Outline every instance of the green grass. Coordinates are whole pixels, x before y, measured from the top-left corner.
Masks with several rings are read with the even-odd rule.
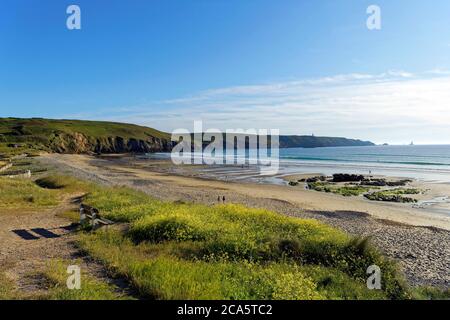
[[[83,182],[69,176],[51,175],[46,175],[46,176],[39,178],[34,181],[35,184],[43,189],[52,190],[63,189],[63,193],[69,193],[89,188],[90,184]]]
[[[320,182],[314,182],[308,183],[309,188],[316,191],[323,192],[338,194],[344,196],[358,196],[363,194],[369,191],[375,187],[367,187],[356,185],[358,186],[350,185],[340,186],[327,183],[318,181]]]
[[[364,196],[368,199],[374,201],[398,202],[405,203],[417,202],[417,200],[411,197],[406,197],[403,195],[413,195],[420,194],[422,190],[411,188],[398,188],[392,189],[384,190],[367,194]]]
[[[81,268],[81,286],[79,290],[69,290],[66,283],[69,276],[66,269],[70,265],[77,264],[77,261],[57,260],[51,260],[44,269],[33,274],[34,277],[41,279],[41,289],[45,290],[38,293],[24,293],[15,289],[15,284],[0,271],[0,300],[117,300],[132,299],[131,297],[117,290],[115,286],[109,284],[102,280],[97,279],[85,272]]]
[[[6,142],[1,142],[5,140],[7,139],[4,136],[2,141],[1,135],[0,137],[0,157],[8,157],[17,155],[22,154],[27,152],[31,152],[31,148],[27,145],[23,146],[19,148],[12,148],[7,145],[11,144]]]
[[[131,298],[117,291],[115,287],[101,280],[94,278],[81,269],[81,284],[80,289],[75,289],[71,290],[67,288],[66,282],[69,276],[67,272],[67,266],[77,264],[73,261],[55,260],[50,262],[43,272],[38,273],[38,276],[44,279],[44,282],[47,289],[47,293],[39,299],[54,300],[116,300],[129,299]]]
[[[368,291],[363,284],[358,282],[342,272],[318,266],[310,267],[304,267],[291,261],[257,263],[244,260],[234,261],[221,258],[209,260],[193,259],[184,259],[179,257],[174,252],[181,249],[173,243],[164,245],[158,244],[143,243],[136,245],[129,239],[118,232],[110,231],[81,236],[80,244],[89,254],[97,258],[110,267],[111,271],[128,278],[139,292],[143,296],[156,299],[353,299],[357,298],[372,299],[386,298],[383,291]]]
[[[32,209],[50,207],[59,204],[59,194],[53,190],[48,190],[38,187],[32,180],[26,179],[13,179],[5,177],[0,177],[0,208],[15,209]]]
[[[113,220],[130,223],[130,228],[124,233],[104,234],[100,232],[85,236],[79,244],[83,249],[132,281],[144,295],[162,299],[169,298],[218,298],[228,299],[235,296],[226,289],[216,287],[208,296],[198,295],[195,290],[189,293],[177,293],[176,288],[168,288],[156,283],[152,286],[153,281],[168,283],[172,280],[185,286],[204,287],[217,276],[212,270],[221,270],[219,274],[235,270],[234,274],[252,273],[245,266],[251,264],[256,275],[279,267],[287,270],[299,267],[307,278],[313,282],[319,297],[325,297],[318,288],[328,281],[347,281],[349,287],[358,288],[358,294],[351,292],[346,294],[336,285],[327,288],[327,298],[341,299],[353,297],[366,298],[380,297],[393,298],[409,298],[409,293],[395,263],[387,259],[365,240],[351,237],[344,233],[317,221],[291,218],[261,209],[252,209],[239,205],[208,206],[192,204],[165,203],[151,198],[142,193],[124,188],[94,188],[86,198],[87,203],[100,209],[101,215]],[[380,266],[383,271],[383,292],[377,294],[364,288],[367,277],[366,268],[373,264]],[[256,295],[247,292],[243,296],[249,299],[258,298],[264,299],[272,297],[271,293]],[[321,279],[312,277],[310,271],[321,267]],[[155,275],[160,268],[168,270],[157,279]],[[243,282],[232,277],[230,281]],[[293,275],[286,271],[288,279]],[[167,266],[177,266],[173,270]],[[190,271],[194,273],[188,277]]]
[[[249,208],[239,205],[232,205],[208,207],[202,205],[182,204],[156,211],[133,222],[129,232],[131,238],[138,241],[148,241],[157,243],[165,241],[203,241],[204,247],[200,254],[208,255],[212,254],[221,256],[226,255],[238,259],[263,260],[275,252],[280,241],[285,240],[296,240],[311,244],[319,242],[329,242],[343,244],[348,240],[348,236],[314,220],[302,220],[284,217],[269,211]]]
[[[0,134],[4,134],[3,138],[7,139],[11,133],[18,132],[19,135],[28,136],[35,136],[36,139],[41,138],[43,142],[49,137],[59,132],[63,132],[71,134],[76,133],[81,133],[90,136],[102,137],[119,136],[126,138],[130,138],[143,139],[152,136],[162,138],[166,138],[168,134],[151,128],[130,124],[99,121],[71,120],[60,120],[33,118],[29,119],[11,118],[0,118]]]
[[[444,290],[432,287],[420,287],[418,288],[414,288],[413,293],[413,298],[419,300],[450,300],[450,289],[448,288]]]
[[[49,169],[35,162],[33,158],[29,157],[25,158],[16,160],[12,160],[13,166],[5,172],[2,172],[2,174],[14,174],[26,172],[28,170],[29,170],[34,174],[40,174],[45,172]]]
[[[422,191],[420,189],[412,188],[398,188],[394,189],[386,190],[385,193],[387,193],[397,195],[407,195],[420,194]]]
[[[308,183],[308,187],[313,190],[320,192],[332,193],[337,194],[348,197],[351,196],[357,196],[364,195],[368,199],[374,201],[403,202],[416,202],[416,200],[410,197],[405,197],[402,195],[412,195],[419,194],[423,191],[413,188],[401,188],[389,189],[372,192],[369,191],[380,188],[375,186],[349,185],[337,185],[320,181],[317,182],[312,182]]]
[[[99,209],[104,217],[115,221],[124,222],[129,222],[136,219],[154,212],[165,206],[170,206],[170,204],[155,200],[143,193],[136,192],[128,188],[121,187],[105,188],[98,186],[93,186],[90,191],[85,200],[86,203]]]
[[[14,287],[14,285],[12,281],[6,277],[6,276],[0,269],[0,300],[15,300],[19,298],[19,296]]]
[[[83,182],[71,177],[65,176],[54,175],[52,176],[45,176],[34,181],[30,179],[22,178],[16,178],[0,177],[0,208],[11,210],[30,209],[43,209],[53,207],[59,204],[65,195],[76,193],[84,192],[93,187],[91,184]]]
[[[69,210],[57,214],[57,216],[64,218],[71,221],[73,223],[78,223],[80,220],[80,215],[79,210]]]

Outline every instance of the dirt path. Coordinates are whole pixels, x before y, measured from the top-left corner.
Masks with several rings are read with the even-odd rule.
[[[66,198],[55,208],[38,211],[30,211],[17,214],[6,213],[0,214],[0,269],[6,276],[16,284],[16,288],[22,297],[35,297],[45,293],[45,287],[40,278],[35,276],[39,271],[44,270],[52,260],[72,261],[90,275],[108,282],[114,282],[106,277],[106,273],[100,265],[93,261],[81,256],[74,242],[76,236],[73,232],[73,228],[69,220],[59,215],[65,212],[78,209],[80,195],[73,195]]]

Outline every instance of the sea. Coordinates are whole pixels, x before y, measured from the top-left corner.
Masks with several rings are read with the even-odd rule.
[[[445,183],[450,183],[450,145],[398,145],[386,146],[341,147],[318,148],[310,149],[301,148],[285,149],[280,149],[280,167],[287,167],[282,171],[292,171],[295,167],[297,172],[316,172],[329,175],[337,172],[348,173],[366,174],[413,178],[421,180]]]
[[[339,173],[369,174],[374,176],[379,175],[395,177],[411,178],[429,182],[450,183],[450,145],[385,145],[379,146],[337,147],[305,148],[288,148],[279,150],[279,169],[277,174],[271,177],[259,177],[257,168],[250,166],[238,166],[228,165],[233,161],[228,161],[226,166],[212,166],[201,169],[205,175],[213,175],[217,178],[225,177],[229,179],[244,180],[248,179],[263,182],[281,183],[280,177],[292,174],[313,173],[328,175]],[[169,158],[170,154],[157,153],[147,155],[151,158]]]

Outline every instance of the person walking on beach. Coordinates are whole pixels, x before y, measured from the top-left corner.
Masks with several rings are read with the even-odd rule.
[[[225,203],[225,196],[222,197],[223,203]]]

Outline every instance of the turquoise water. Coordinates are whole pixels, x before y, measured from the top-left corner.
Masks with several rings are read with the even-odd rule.
[[[290,172],[295,171],[295,167],[302,172],[318,172],[328,174],[336,173],[338,171],[353,173],[368,173],[395,176],[407,177],[444,182],[450,182],[450,145],[427,145],[409,146],[386,146],[352,147],[319,148],[313,149],[296,148],[290,149],[281,149],[280,154],[281,168]]]
[[[224,165],[201,166],[198,170],[206,178],[230,181],[245,181],[283,185],[287,184],[285,177],[294,174],[320,174],[331,175],[337,173],[347,173],[379,175],[383,176],[409,178],[431,182],[450,184],[450,145],[422,145],[418,146],[384,146],[317,148],[313,149],[296,148],[279,150],[279,166],[277,174],[266,176],[261,174],[260,167],[253,165],[235,165],[228,163]],[[448,194],[442,194],[437,198],[424,200],[415,205],[437,214],[450,215],[450,199]],[[159,154],[149,154],[148,158],[170,158],[170,153],[161,153]],[[236,156],[230,159],[235,160]]]
[[[450,168],[450,145],[422,145],[418,146],[381,146],[359,147],[346,147],[324,148],[306,149],[302,148],[280,149],[280,158],[287,160],[320,161],[342,162],[346,163],[351,162],[381,165],[423,166],[439,169],[441,167]]]

